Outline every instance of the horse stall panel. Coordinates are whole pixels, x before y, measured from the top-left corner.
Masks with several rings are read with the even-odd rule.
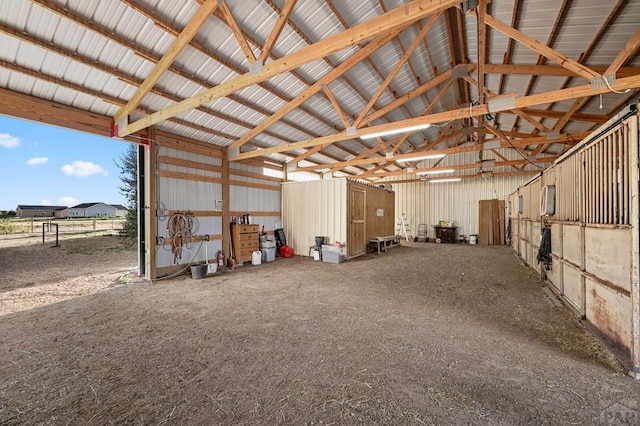
[[[524,257],[526,263],[530,266],[535,267],[535,261],[533,260],[535,256],[533,252],[533,247],[532,243],[533,237],[533,223],[529,219],[526,223],[526,229],[527,243],[526,241],[527,248],[526,257]]]
[[[520,239],[519,230],[519,226],[520,221],[517,219],[511,219],[511,246],[516,252],[519,246]]]
[[[623,289],[626,291],[631,291],[631,234],[628,229],[617,229],[595,228],[586,227],[585,232],[585,255],[586,271],[602,280],[609,282],[615,286]]]
[[[531,217],[531,208],[530,204],[531,196],[531,187],[532,186],[528,185],[520,189],[520,191],[522,198],[522,211],[521,218],[530,219]]]
[[[563,287],[562,283],[564,263],[557,257],[553,255],[553,260],[548,271],[546,271],[546,277],[548,282],[561,294],[563,293]]]
[[[551,223],[551,247],[553,260],[549,271],[546,271],[547,279],[561,295],[563,291],[562,280],[562,270],[563,266],[562,257],[562,249],[563,245],[562,240],[562,232],[563,224],[559,223]]]
[[[562,243],[563,241],[562,250],[564,259],[579,267],[582,263],[581,234],[581,226],[564,224],[563,226]]]
[[[553,262],[550,270],[545,273],[547,281],[558,290],[569,306],[573,308],[618,349],[622,360],[630,361],[634,375],[640,379],[640,287],[638,283],[640,253],[638,187],[638,150],[639,146],[638,127],[639,115],[637,105],[629,105],[558,159],[538,177],[511,194],[512,201],[522,194],[524,203],[520,219],[536,219],[551,198],[545,197],[545,205],[541,205],[541,188],[555,184],[554,209],[548,208],[543,220],[551,225]],[[530,259],[530,250],[537,245],[537,226],[530,228],[524,223],[520,223],[519,231],[523,240],[531,241],[532,247],[520,240],[512,245],[523,259]]]
[[[632,333],[631,302],[630,298],[612,289],[602,285],[587,277],[586,282],[586,319],[592,324],[619,350],[628,358],[630,357],[630,350],[632,343]]]
[[[526,262],[528,250],[528,245],[527,230],[529,222],[524,220],[520,220],[520,228],[519,249],[519,253],[521,258]]]
[[[531,265],[537,268],[538,266],[537,256],[540,248],[541,240],[541,223],[537,221],[532,221],[531,236],[531,248],[532,246],[531,255]]]
[[[541,182],[539,178],[530,183],[529,187],[530,191],[528,202],[529,206],[529,214],[528,218],[531,219],[539,220],[540,216]]]
[[[558,223],[552,223],[551,226],[551,234],[552,250],[552,254],[556,256],[561,258],[563,255],[563,225]]]
[[[583,300],[582,281],[581,271],[574,266],[569,264],[565,264],[562,269],[563,277],[564,295],[567,301],[579,312],[581,312]]]

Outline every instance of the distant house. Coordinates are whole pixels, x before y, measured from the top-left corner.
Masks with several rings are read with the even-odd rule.
[[[64,217],[64,214],[67,208],[66,206],[53,206],[31,205],[18,205],[16,211],[16,216],[24,218],[35,217]]]
[[[91,203],[82,203],[72,207],[68,208],[68,217],[75,218],[104,217],[122,217],[126,215],[127,210],[124,206],[117,204],[112,205],[101,202],[95,202]]]

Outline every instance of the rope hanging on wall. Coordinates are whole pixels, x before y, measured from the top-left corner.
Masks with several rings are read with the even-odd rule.
[[[543,228],[541,232],[542,234],[540,246],[537,257],[538,264],[542,262],[545,266],[545,270],[550,270],[550,266],[552,262],[551,249],[552,251],[551,242],[551,227]]]
[[[193,214],[189,213],[184,214],[176,213],[170,216],[167,226],[167,234],[169,239],[171,240],[172,250],[174,257],[174,262],[178,263],[182,256],[182,248],[184,244],[187,244],[187,248],[191,248],[192,239],[197,232],[199,227],[198,219]]]

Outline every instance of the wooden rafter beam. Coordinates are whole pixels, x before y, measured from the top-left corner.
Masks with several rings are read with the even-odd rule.
[[[485,74],[517,75],[525,75],[571,77],[578,77],[578,75],[560,66],[554,65],[527,65],[505,64],[485,64]],[[617,72],[617,77],[627,77],[640,74],[640,67],[629,66],[620,68]],[[589,68],[599,74],[606,74],[608,66],[593,66]]]
[[[404,104],[427,92],[429,90],[434,88],[451,78],[452,74],[452,68],[440,74],[436,77],[412,90],[406,94],[401,96],[394,101],[388,104],[366,117],[365,122],[366,124],[370,124],[376,119],[380,118]],[[464,67],[468,69],[467,65],[459,65],[460,67]]]
[[[541,131],[546,132],[551,131],[547,127],[524,112],[520,110],[515,109],[510,111],[511,112],[519,117],[524,119],[528,122],[535,128]],[[479,88],[480,84],[476,81],[469,77],[463,77],[466,81],[475,86]],[[486,95],[493,96],[498,95],[485,87],[483,91]]]
[[[32,0],[42,7],[92,31],[152,62],[157,63],[161,57],[112,32],[108,28],[86,20],[79,14],[46,0]],[[19,30],[0,24],[1,31],[28,42],[70,58],[114,76],[136,87],[142,84],[143,80],[101,63],[96,63],[94,58],[89,58],[81,55],[74,51],[64,49],[56,45],[51,45],[50,41],[28,35]],[[129,7],[151,20],[170,34],[177,37],[182,31],[168,22],[154,15],[152,11],[143,7],[135,0],[120,0]],[[218,54],[197,41],[192,40],[190,45],[218,63],[239,74],[244,73],[244,69],[231,62],[224,59]],[[168,70],[200,86],[209,87],[209,82],[184,71],[173,65]],[[207,107],[201,110],[213,116],[239,125],[246,128],[254,127],[235,118]],[[269,115],[269,111],[234,94],[227,97],[243,106],[264,115]],[[181,99],[176,96],[160,89],[156,86],[150,91],[178,103]],[[312,132],[288,120],[283,120],[283,123],[310,136],[315,136]],[[278,91],[264,83],[260,85],[275,96],[288,101]],[[286,142],[284,138],[272,132],[265,132],[271,136]],[[205,0],[199,0],[200,5]]]
[[[351,125],[338,102],[328,86],[323,84],[322,90],[325,95],[330,102],[333,106],[344,126],[346,128],[350,127]]]
[[[545,137],[537,137],[528,139],[507,141],[502,139],[504,143],[501,144],[501,148],[523,148],[530,145],[534,145],[546,143],[559,143],[572,146],[582,139],[587,136],[590,132],[583,132],[575,134],[567,134],[551,140]],[[396,161],[402,159],[406,161],[414,157],[418,154],[422,155],[427,154],[443,154],[448,155],[480,151],[484,148],[478,144],[469,145],[445,148],[436,150],[428,150],[430,149],[416,151],[409,154],[395,155],[392,161]],[[300,167],[296,170],[304,171],[315,170],[337,169],[356,165],[385,163],[389,161],[384,157],[371,157],[373,158],[354,159],[336,163]],[[457,137],[462,134],[462,130],[455,130],[457,131],[442,135],[440,141],[446,140]],[[525,151],[522,155],[528,155]]]
[[[487,36],[485,20],[487,13],[487,0],[480,0],[477,13],[478,19],[477,31],[478,47],[478,58],[477,62],[478,80],[479,104],[485,104],[485,71],[484,71],[487,55],[486,50]]]
[[[322,58],[344,48],[369,39],[384,31],[406,25],[447,8],[459,4],[461,0],[416,0],[399,7],[385,14],[377,16],[363,23],[337,34],[328,37],[309,46],[264,65],[261,72],[253,74],[247,73],[231,79],[215,87],[206,90],[187,99],[128,125],[125,129],[119,129],[119,137],[150,126],[174,116],[188,111],[198,106],[218,99],[296,68],[317,59]]]
[[[599,74],[596,72],[568,57],[547,46],[540,42],[490,15],[485,15],[485,23],[496,30],[513,39],[550,60],[555,62],[569,71],[590,81]],[[475,16],[478,16],[475,12],[470,12]]]
[[[437,123],[469,117],[475,117],[489,113],[488,105],[479,105],[470,110],[466,107],[400,121],[383,125],[375,126],[364,129],[357,129],[354,135],[343,132],[337,134],[266,149],[255,152],[242,153],[232,157],[233,160],[246,158],[284,151],[291,149],[306,148],[318,145],[324,145],[344,140],[360,137],[368,134],[391,130],[398,131],[403,128],[430,123]],[[515,108],[495,108],[492,112],[498,112],[510,109],[517,109],[588,96],[592,96],[608,92],[610,88],[593,88],[591,84],[532,95],[514,99]],[[640,75],[616,80],[613,86],[614,90],[622,90],[640,88]]]
[[[612,62],[605,72],[605,75],[614,74],[635,54],[640,47],[640,30],[639,28]]]
[[[583,97],[585,98],[576,99],[570,109],[566,112],[564,116],[559,119],[554,126],[553,131],[556,132],[560,132],[572,118],[573,114],[575,113],[583,107],[589,99],[588,97]],[[539,153],[544,152],[550,144],[549,143],[540,145],[535,149],[533,154],[536,155]]]
[[[389,86],[391,82],[406,63],[428,31],[432,28],[442,13],[437,13],[432,16],[427,24],[420,31],[418,35],[414,40],[398,62],[377,90],[363,109],[359,116],[354,123],[355,128],[360,127],[364,119],[367,114],[378,100],[382,94]]]
[[[538,170],[522,170],[517,172],[503,172],[493,173],[491,177],[495,178],[510,177],[514,176],[531,175],[538,174],[541,172]],[[386,180],[383,182],[387,184],[400,183],[406,184],[407,183],[429,183],[430,180],[442,178],[442,176],[438,177],[434,177],[425,179],[418,179]],[[468,175],[464,175],[446,176],[453,178],[459,178],[463,180],[468,180],[479,179],[484,177],[482,173]]]
[[[564,111],[544,110],[540,109],[527,108],[520,110],[530,116],[536,117],[547,118],[553,118],[558,119],[563,117],[567,113]],[[572,116],[572,121],[576,121],[597,123],[602,124],[608,120],[607,116],[600,115],[596,114],[580,113],[574,113]],[[507,114],[512,113],[509,111],[502,112]]]
[[[117,123],[123,120],[126,120],[128,115],[136,108],[178,56],[190,42],[218,6],[218,0],[207,0],[198,10],[162,57],[156,64],[154,68],[124,107],[120,108],[115,114],[114,119]]]
[[[357,160],[368,157],[381,149],[386,151],[389,146],[393,145],[391,152],[392,154],[396,154],[400,148],[406,141],[409,135],[408,133],[398,138],[391,139],[385,142],[380,139],[380,147],[374,147],[353,158],[352,160]],[[428,114],[436,105],[453,84],[455,80],[449,80],[446,85],[430,103],[423,112],[422,115]],[[394,162],[386,160],[386,156],[384,157],[379,157],[383,162],[382,167],[384,167],[388,164]],[[343,167],[336,166],[338,167],[332,167],[332,170],[339,170]]]
[[[616,4],[614,4],[611,10],[594,35],[586,49],[582,52],[578,58],[578,62],[585,63],[589,58],[598,45],[603,39],[607,33],[612,28],[612,24],[614,21],[622,12],[627,0],[618,0]],[[574,77],[575,76],[567,76],[567,77],[559,88],[561,89],[568,88]],[[546,109],[550,110],[554,107],[555,103],[551,103],[547,105]],[[601,74],[606,73],[606,69],[602,71],[596,71]],[[607,113],[606,116],[609,117],[613,114]]]
[[[553,48],[560,28],[565,19],[569,4],[571,0],[562,0],[555,20],[548,35],[546,44],[549,48]],[[524,95],[528,95],[532,93],[535,86],[538,80],[539,76],[530,76],[529,81],[523,92]],[[546,61],[546,57],[542,55],[539,55],[535,65],[543,65]],[[519,119],[516,119],[513,124],[513,128],[517,129],[519,125]],[[536,133],[538,129],[533,131]]]
[[[351,160],[340,163],[336,163],[301,167],[297,168],[296,171],[311,171],[326,170],[332,167],[336,167],[340,166],[344,167],[365,164],[376,164],[382,161],[386,161],[383,159],[370,159]],[[478,144],[470,145],[453,147],[437,150],[428,151],[427,154],[442,154],[449,155],[482,151],[482,146]],[[415,158],[415,153],[411,154],[407,154],[394,156],[394,161],[401,160],[407,161],[413,155]],[[512,142],[515,147],[520,143],[521,143],[525,146],[524,142]],[[548,157],[540,157],[541,160]],[[508,146],[505,142],[504,146]],[[425,154],[425,151],[420,153]]]
[[[427,172],[436,173],[443,170],[453,170],[457,171],[475,169],[480,169],[480,164],[476,163],[471,163],[469,164],[465,164],[449,166],[422,168],[417,169],[412,173]],[[386,177],[406,175],[408,174],[405,170],[386,172],[380,172],[372,170],[356,175],[358,178],[377,177]],[[517,160],[511,160],[497,161],[494,167],[515,167],[530,164],[528,160],[522,159]],[[548,156],[534,159],[532,162],[540,164],[551,163],[557,159],[557,156]],[[431,178],[445,177],[445,175],[441,175],[437,177],[433,176]]]
[[[277,40],[281,32],[288,20],[298,0],[287,0],[286,4],[280,13],[278,17],[277,21],[272,30],[263,47],[260,55],[258,60],[264,64]]]
[[[232,31],[235,37],[238,42],[240,47],[249,63],[253,63],[257,60],[253,51],[249,45],[242,31],[226,3],[226,0],[220,0],[220,7],[225,20]]]
[[[388,42],[404,28],[398,28],[386,33],[382,34],[337,67],[332,70],[285,105],[269,116],[251,130],[245,134],[232,144],[230,148],[239,148],[256,136],[264,131],[270,126],[280,120],[293,110],[297,108],[327,85],[341,76],[371,54],[380,47]]]
[[[462,51],[458,43],[459,39],[459,35],[463,34],[462,28],[460,31],[454,31],[454,22],[458,22],[453,15],[455,11],[447,11],[444,16],[444,20],[447,36],[449,51],[452,61],[452,65],[456,66],[464,62],[464,58],[461,57]],[[456,100],[458,105],[463,104],[463,90],[462,83],[458,82],[457,90],[457,96]]]
[[[511,27],[517,29],[519,26],[521,3],[522,5],[521,0],[514,0],[512,15]],[[503,57],[503,64],[506,65],[510,64],[512,60],[514,41],[513,39],[509,38],[508,41],[507,49]],[[506,76],[504,73],[500,78],[498,93],[504,93],[506,82]],[[487,73],[487,68],[488,64],[485,64],[484,72]]]

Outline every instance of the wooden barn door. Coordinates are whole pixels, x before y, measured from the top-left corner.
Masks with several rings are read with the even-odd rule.
[[[494,199],[490,200],[479,200],[479,225],[478,244],[496,245],[500,245],[504,244],[505,238],[504,232],[505,226],[505,203],[501,200]]]
[[[349,194],[349,224],[347,248],[347,256],[352,257],[365,254],[367,245],[366,236],[365,206],[366,196],[365,190],[350,185]]]

